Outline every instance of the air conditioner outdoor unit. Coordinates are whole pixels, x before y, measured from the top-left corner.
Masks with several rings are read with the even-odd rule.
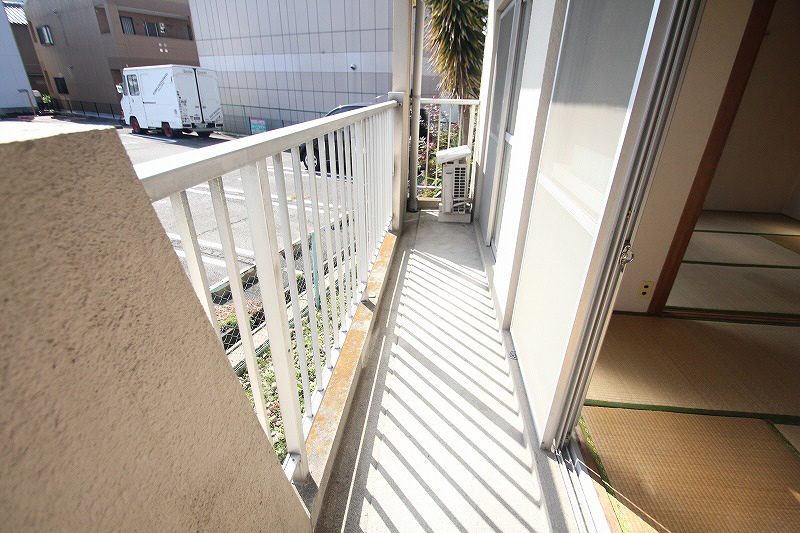
[[[471,152],[468,146],[460,146],[439,151],[435,155],[438,164],[442,164],[442,193],[439,218],[439,222],[455,222],[470,223],[471,216],[468,206],[470,202],[468,190],[469,162]]]

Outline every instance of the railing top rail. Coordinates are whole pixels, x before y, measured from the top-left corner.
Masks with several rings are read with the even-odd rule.
[[[480,101],[477,99],[464,99],[442,98],[420,98],[420,104],[433,104],[456,105],[477,105]]]
[[[134,168],[150,199],[154,202],[212,179],[288,149],[392,108],[399,104],[395,101],[389,101],[360,109],[297,124],[255,135],[135,165]]]

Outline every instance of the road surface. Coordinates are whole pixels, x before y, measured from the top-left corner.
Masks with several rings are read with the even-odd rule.
[[[187,190],[191,211],[210,285],[215,285],[227,278],[225,263],[221,251],[221,246],[208,183],[202,183]],[[176,139],[168,139],[157,133],[133,135],[129,127],[118,131],[121,140],[133,164],[157,159],[188,151],[200,150],[205,147],[229,141],[232,137],[217,134],[205,139],[192,135],[184,135]],[[223,176],[223,185],[241,269],[253,264],[252,243],[245,206],[241,179],[238,170]],[[294,173],[291,157],[288,152],[283,154],[283,171],[285,179],[291,240],[296,240],[301,236],[300,231]],[[186,266],[184,254],[169,199],[156,201],[153,206],[182,263]],[[284,237],[278,212],[277,191],[272,159],[267,161],[275,213],[279,247],[284,247]],[[304,197],[300,205],[304,206],[309,232],[311,221],[311,198],[308,172],[300,164]],[[319,204],[322,208],[322,182],[327,182],[329,186],[329,199],[332,203],[334,187],[338,187],[336,180],[324,179],[314,174],[318,186]],[[303,269],[300,261],[296,268]]]

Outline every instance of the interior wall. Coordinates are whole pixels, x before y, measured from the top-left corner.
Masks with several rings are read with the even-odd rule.
[[[800,220],[800,177],[799,177],[790,196],[789,197],[783,207],[782,212],[787,215]],[[800,171],[797,172],[800,176]]]
[[[3,143],[3,129],[0,123],[0,159],[5,167],[0,192],[6,203],[0,214],[0,271],[9,284],[0,305],[2,351],[0,389],[0,493],[3,531],[311,531],[310,517],[285,475],[157,217],[114,129],[59,123],[47,137],[22,140],[20,126],[5,133],[15,141]]]
[[[641,296],[641,283],[647,281],[653,286],[658,279],[669,249],[709,136],[752,6],[752,0],[707,0],[661,152],[633,245],[635,260],[626,266],[615,304],[615,310],[646,312],[651,298]]]
[[[782,212],[800,176],[800,74],[797,61],[800,56],[800,3],[795,0],[777,0],[738,111],[704,205],[704,209],[761,212]]]

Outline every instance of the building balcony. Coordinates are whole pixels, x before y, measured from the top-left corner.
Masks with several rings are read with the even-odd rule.
[[[556,462],[538,448],[516,364],[498,325],[473,225],[438,223],[436,211],[402,214],[394,148],[401,108],[392,101],[138,165],[134,174],[114,131],[72,126],[68,134],[6,144],[7,159],[24,168],[27,141],[48,153],[59,153],[59,172],[77,176],[41,193],[36,209],[47,209],[52,221],[27,213],[30,202],[15,202],[6,219],[35,221],[29,231],[64,243],[43,261],[32,237],[18,240],[20,256],[35,265],[36,283],[58,289],[45,295],[28,286],[39,319],[53,325],[44,339],[35,330],[14,337],[12,352],[34,343],[35,363],[9,363],[14,377],[4,391],[6,427],[16,427],[8,451],[27,458],[36,455],[59,471],[47,481],[59,497],[33,496],[39,476],[28,476],[24,459],[13,464],[3,478],[21,512],[19,526],[46,524],[49,516],[70,516],[68,528],[85,529],[119,515],[146,528],[197,519],[196,511],[178,509],[185,494],[197,494],[201,505],[253,510],[256,528],[287,530],[563,530],[572,528]],[[139,490],[164,498],[151,508],[120,510],[116,489],[95,484],[102,478],[115,487],[129,486],[132,472]],[[45,511],[75,491],[88,487],[77,505],[104,508],[99,516]],[[209,238],[228,279],[211,279],[208,272]],[[300,159],[300,145],[318,158],[320,171],[306,170]],[[60,299],[80,302],[88,316],[63,311]],[[224,512],[198,527],[221,528]],[[180,473],[165,485],[160,479],[165,468]],[[99,371],[98,387],[80,387]],[[97,258],[99,270],[85,268],[85,258]],[[49,438],[34,437],[44,427],[54,427]],[[44,388],[22,386],[35,375]],[[53,445],[73,459],[65,465]],[[101,219],[110,231],[95,231]],[[9,199],[18,187],[8,182]]]
[[[565,499],[556,492],[557,465],[537,446],[516,361],[500,330],[473,225],[440,223],[436,210],[407,215],[398,223],[394,187],[393,135],[400,108],[394,101],[308,122],[189,154],[136,166],[140,179],[178,247],[195,292],[244,386],[261,426],[319,529],[408,530],[539,530],[553,522],[566,529]],[[450,113],[437,108],[432,128],[441,136],[440,149],[457,142],[459,116],[474,122],[476,101],[448,101]],[[211,245],[197,237],[217,241],[228,276],[217,283],[203,263]],[[432,175],[441,179],[441,166],[426,153]],[[213,211],[216,229],[194,218]],[[441,196],[441,186],[421,189],[426,196]]]

